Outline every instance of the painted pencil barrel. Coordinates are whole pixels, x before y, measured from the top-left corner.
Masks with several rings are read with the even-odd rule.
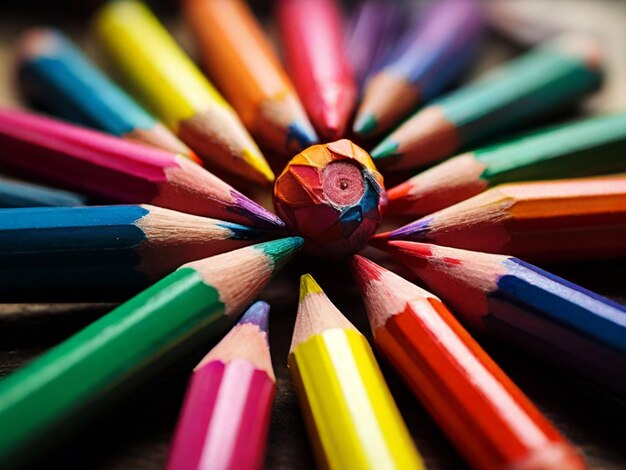
[[[394,423],[401,419],[371,350],[364,337],[359,332],[340,329],[331,329],[313,337],[297,346],[289,357],[289,363],[310,435],[316,442],[314,447],[318,452],[318,461],[325,467],[333,469],[364,468],[415,468],[419,465],[412,452],[406,453],[406,449],[410,447],[408,435],[396,434]]]
[[[27,298],[36,292],[43,296],[61,296],[78,292],[82,296],[101,295],[109,288],[116,288],[115,294],[134,292],[145,287],[187,262],[230,251],[261,240],[265,235],[256,229],[213,219],[194,216],[152,206],[97,206],[73,208],[56,208],[0,209],[0,295],[5,299]]]
[[[251,306],[239,322],[205,357],[195,369],[190,380],[166,468],[170,470],[216,469],[227,470],[260,470],[263,466],[266,440],[275,388],[275,379],[271,364],[267,332],[269,305],[263,302],[257,302]]]
[[[192,29],[201,52],[203,62],[209,74],[237,112],[242,121],[258,142],[266,145],[281,154],[293,155],[316,143],[317,137],[292,86],[264,32],[243,0],[188,0],[183,3],[186,18]]]
[[[473,0],[444,0],[432,4],[421,20],[419,26],[405,35],[397,49],[392,51],[391,57],[385,66],[368,79],[365,87],[364,96],[355,119],[354,131],[360,135],[378,134],[388,130],[409,113],[414,111],[419,103],[430,99],[442,91],[468,64],[475,53],[482,30],[482,15],[478,4]]]
[[[267,184],[274,180],[274,176],[265,159],[234,111],[178,45],[145,4],[134,0],[117,0],[106,5],[96,14],[95,25],[96,34],[110,56],[142,101],[171,129],[209,164],[258,183]]]
[[[388,191],[389,203],[386,212],[405,215],[422,216],[445,208],[475,195],[490,186],[511,182],[605,174],[626,170],[626,161],[623,157],[626,151],[626,112],[591,118],[530,133],[503,143],[483,148],[452,158],[418,175]]]
[[[148,113],[90,62],[67,37],[57,30],[41,28],[30,30],[24,34],[21,41],[18,74],[22,90],[31,101],[58,116],[114,135],[161,148],[165,150],[184,155],[197,162],[200,160],[167,129]]]
[[[585,36],[563,36],[535,49],[491,72],[475,83],[468,85],[446,95],[417,113],[402,125],[373,150],[372,156],[378,164],[396,170],[413,168],[436,161],[457,151],[462,147],[473,145],[500,132],[516,128],[541,115],[545,115],[572,104],[598,88],[602,79],[599,47],[595,41]]]
[[[344,53],[343,24],[338,0],[282,0],[277,3],[278,23],[286,62],[294,84],[312,122],[322,138],[327,141],[337,140],[343,136],[357,99],[357,88]]]
[[[563,260],[568,261],[595,258],[607,258],[626,255],[626,176],[611,176],[500,185],[476,196],[423,218],[386,234],[377,235],[375,239],[390,239],[429,242],[447,246],[492,253],[507,253],[533,260]]]
[[[86,198],[79,194],[25,182],[10,179],[6,179],[0,176],[0,208],[48,207],[64,207],[81,206],[85,204]]]
[[[0,462],[7,463],[19,458],[28,458],[28,447],[35,445],[51,444],[55,435],[78,425],[89,409],[96,411],[138,382],[180,357],[201,342],[224,332],[233,319],[255,297],[271,278],[301,247],[302,239],[294,237],[261,244],[187,264],[24,367],[0,381],[0,427],[12,431],[0,434]]]

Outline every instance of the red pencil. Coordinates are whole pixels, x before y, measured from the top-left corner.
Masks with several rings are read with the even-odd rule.
[[[181,412],[167,466],[167,470],[186,470],[203,469],[238,470],[261,469],[263,464],[272,403],[275,391],[275,378],[271,362],[267,336],[269,305],[264,302],[257,302],[251,306],[238,323],[205,357],[195,369],[191,378]]]
[[[334,0],[279,0],[277,9],[279,26],[286,61],[295,86],[312,121],[324,139],[331,141],[342,138],[356,103],[357,93],[356,83],[344,54],[343,23],[338,3]]]
[[[438,298],[391,272],[360,256],[354,256],[351,263],[352,271],[363,295],[375,342],[383,354],[387,357],[415,394],[474,469],[582,469],[586,466],[578,453],[551,424],[466,331]]]
[[[275,228],[285,226],[277,217],[198,165],[181,156],[144,145],[133,143],[95,131],[75,126],[52,119],[12,109],[0,108],[0,165],[3,170],[10,170],[18,176],[49,183],[112,202],[123,203],[147,203],[196,215],[211,217],[238,223],[268,228]]]

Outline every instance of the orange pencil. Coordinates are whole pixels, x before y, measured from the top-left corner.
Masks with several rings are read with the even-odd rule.
[[[414,393],[472,467],[478,469],[585,469],[585,463],[575,450],[507,376],[467,332],[438,298],[395,274],[360,256],[354,256],[351,265],[354,276],[363,295],[374,339],[380,351],[386,356]]]
[[[201,53],[202,61],[211,78],[237,112],[243,123],[259,143],[284,154],[294,154],[316,143],[317,137],[291,84],[266,36],[250,10],[242,0],[185,0],[183,4],[186,18],[194,34]]]

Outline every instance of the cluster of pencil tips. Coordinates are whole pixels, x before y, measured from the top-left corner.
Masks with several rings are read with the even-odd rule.
[[[477,0],[441,0],[418,8],[404,2],[364,0],[346,22],[336,0],[277,0],[276,21],[286,69],[245,0],[184,0],[181,5],[204,72],[190,59],[146,5],[136,0],[115,0],[104,5],[92,21],[93,32],[123,88],[105,74],[60,30],[40,28],[24,32],[17,48],[17,82],[27,102],[52,116],[0,107],[0,172],[0,228],[0,297],[13,301],[58,295],[87,297],[102,290],[116,291],[126,302],[0,382],[0,467],[9,468],[28,463],[33,454],[84,423],[84,418],[191,351],[221,338],[192,372],[167,462],[168,470],[262,468],[276,384],[268,343],[269,304],[256,300],[272,277],[307,244],[278,217],[232,185],[249,189],[270,185],[289,159],[315,144],[350,137],[366,146],[382,174],[414,173],[410,179],[388,190],[384,215],[412,217],[413,223],[373,236],[368,242],[402,263],[430,292],[356,253],[346,259],[364,302],[377,351],[387,360],[471,467],[478,469],[584,469],[585,460],[469,334],[487,335],[579,374],[626,398],[626,308],[528,263],[604,259],[626,256],[626,174],[626,112],[586,118],[501,139],[586,98],[602,86],[603,50],[594,38],[574,33],[554,36],[470,83],[452,88],[478,55],[488,19]],[[288,363],[318,466],[333,469],[424,468],[424,463],[385,382],[368,341],[335,306],[308,273],[301,278],[299,303]],[[315,198],[325,200],[323,186]]]

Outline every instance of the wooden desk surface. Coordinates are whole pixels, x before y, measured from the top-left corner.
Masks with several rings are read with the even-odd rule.
[[[143,384],[123,402],[90,421],[79,435],[58,446],[54,453],[45,458],[46,466],[74,469],[157,469],[163,466],[189,372],[211,345],[206,345],[195,354],[148,383]],[[626,404],[588,383],[515,350],[481,339],[482,344],[500,365],[554,423],[586,456],[594,468],[626,468]],[[270,332],[272,355],[277,377],[278,391],[273,413],[266,465],[268,469],[313,468],[313,461],[286,364],[286,360],[297,303],[298,278],[301,273],[311,272],[337,305],[363,333],[369,334],[362,304],[347,268],[323,261],[300,258],[279,275],[263,293],[262,298],[272,305]],[[114,303],[93,304],[0,304],[0,375],[10,372],[111,309]],[[571,0],[523,0],[538,12],[556,8],[579,28],[597,32],[608,47],[610,60],[608,79],[603,91],[585,106],[588,112],[626,109],[626,19],[624,2]],[[430,469],[464,469],[464,463],[429,417],[386,364],[382,364],[391,388],[414,438]],[[17,33],[25,27],[46,22],[63,27],[79,39],[82,35],[76,19],[67,21],[60,12],[51,20],[46,16],[19,13],[3,14],[0,6],[0,104],[20,104],[11,86],[11,50]],[[625,261],[613,261],[564,266],[547,266],[559,275],[626,303]],[[485,69],[514,53],[515,47],[500,39],[492,37],[482,53],[477,70]],[[186,37],[179,22],[175,20],[167,24]],[[554,18],[560,15],[552,11],[544,18]]]

